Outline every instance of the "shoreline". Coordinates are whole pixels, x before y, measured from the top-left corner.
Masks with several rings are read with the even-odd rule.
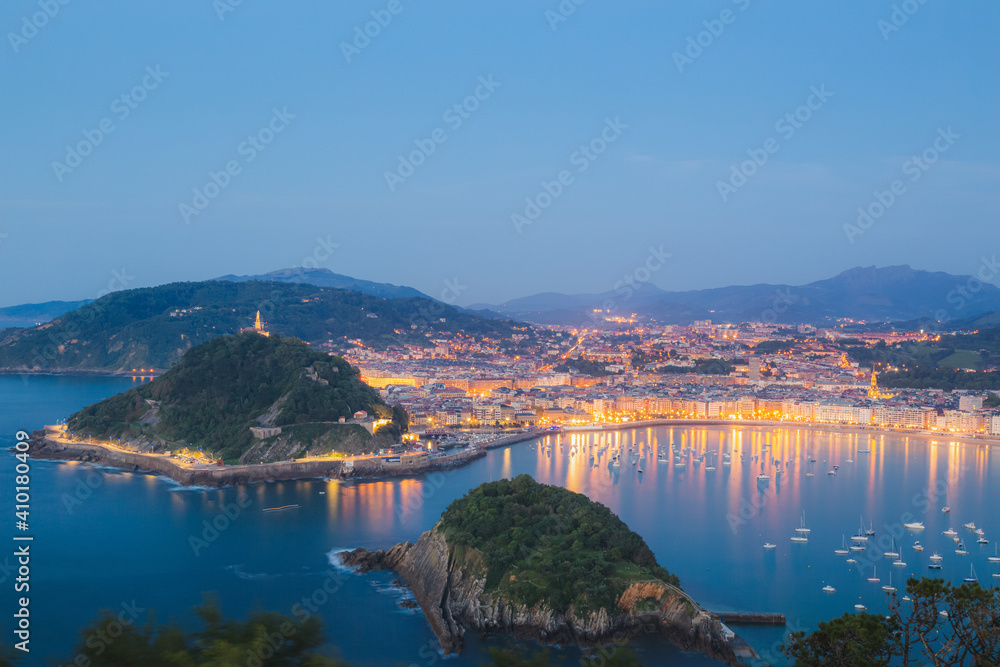
[[[46,460],[90,462],[132,472],[146,472],[166,477],[184,486],[198,486],[219,487],[259,482],[300,480],[325,478],[343,480],[397,477],[459,467],[486,456],[488,450],[539,438],[539,432],[519,433],[471,450],[467,449],[433,458],[417,455],[330,459],[301,459],[253,465],[239,465],[183,464],[166,455],[140,453],[121,450],[98,443],[70,442],[54,437],[55,428],[47,426],[32,434],[29,452],[32,458]]]
[[[56,369],[50,370],[16,369],[3,368],[0,371],[0,376],[69,376],[92,377],[125,378],[132,377],[137,378],[142,377],[151,379],[162,375],[164,371],[156,370],[151,373],[133,373],[129,371],[112,371],[95,369],[91,370],[83,369],[61,370]]]
[[[772,420],[744,421],[701,419],[655,419],[615,424],[606,424],[553,431],[545,430],[517,433],[480,446],[475,449],[430,458],[413,455],[331,459],[300,459],[253,465],[236,465],[216,466],[208,464],[185,465],[165,455],[140,453],[121,450],[98,443],[69,442],[53,436],[54,428],[47,426],[32,434],[31,456],[38,459],[89,462],[133,472],[146,472],[166,477],[184,486],[200,486],[219,487],[259,482],[316,479],[360,480],[403,476],[460,467],[486,456],[489,450],[540,439],[549,435],[572,435],[578,433],[606,432],[675,426],[766,427],[795,428],[849,434],[912,436],[930,440],[946,440],[976,446],[1000,447],[1000,437],[968,434],[944,434],[927,431],[906,431],[867,426],[829,425],[814,423],[792,423]]]
[[[805,429],[860,434],[866,433],[873,434],[902,436],[906,437],[913,436],[932,439],[960,441],[969,444],[985,445],[995,447],[1000,446],[1000,436],[966,433],[944,433],[933,431],[896,429],[867,425],[828,424],[812,422],[788,422],[776,420],[743,420],[739,421],[708,419],[652,419],[616,424],[604,424],[582,427],[563,428],[559,433],[567,434],[627,430],[633,429],[679,425],[688,426],[716,426],[749,427],[761,426]]]

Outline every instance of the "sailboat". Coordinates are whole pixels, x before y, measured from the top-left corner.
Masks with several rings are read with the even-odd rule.
[[[970,565],[970,576],[963,579],[964,583],[978,583],[978,579],[975,573],[974,566]]]
[[[987,561],[994,563],[1000,563],[1000,546],[995,545],[995,556],[989,557]]]
[[[846,545],[846,536],[842,536],[842,546],[840,549],[836,549],[834,553],[837,555],[848,555],[849,551]]]
[[[894,539],[893,537],[891,541],[891,549],[884,552],[884,556],[887,558],[899,558],[899,553],[895,550]]]
[[[857,542],[867,542],[869,537],[864,534],[863,518],[861,524],[858,535],[852,536],[852,541]]]
[[[892,593],[896,592],[897,589],[892,585],[892,581],[891,572],[890,573],[890,577],[888,585],[882,585],[882,590],[886,592]]]
[[[873,565],[873,572],[872,576],[867,579],[868,581],[872,583],[877,583],[881,580],[877,577],[877,573],[875,568]]]
[[[812,532],[809,528],[805,527],[804,512],[803,510],[800,525],[800,527],[796,528],[794,532],[805,534]]]

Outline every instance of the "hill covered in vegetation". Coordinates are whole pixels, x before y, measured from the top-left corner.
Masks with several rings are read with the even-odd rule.
[[[446,653],[461,651],[466,628],[483,635],[505,633],[536,639],[543,643],[593,645],[658,632],[685,650],[697,650],[729,664],[739,664],[718,618],[705,611],[680,589],[677,578],[657,563],[647,544],[604,506],[565,489],[536,483],[528,474],[484,484],[451,503],[433,529],[422,534],[416,543],[405,542],[382,551],[359,549],[341,554],[343,564],[365,571],[382,568],[397,571],[409,587]]]
[[[919,342],[905,342],[893,345],[881,343],[870,348],[857,339],[844,339],[839,346],[850,358],[865,367],[893,367],[893,371],[879,374],[879,382],[886,387],[984,390],[1000,390],[1000,374],[995,370],[1000,364],[1000,326],[978,331],[939,336],[931,340]]]
[[[459,551],[475,550],[481,557],[487,591],[498,591],[514,603],[531,606],[544,601],[555,610],[564,611],[571,607],[578,611],[613,607],[626,588],[635,581],[656,580],[679,586],[678,578],[660,566],[645,541],[603,505],[564,488],[540,484],[527,475],[520,475],[513,480],[501,480],[481,485],[450,504],[442,515],[440,528],[449,544]]]
[[[187,350],[222,334],[233,334],[252,324],[259,310],[269,330],[282,336],[299,338],[313,344],[342,342],[346,339],[359,339],[376,348],[405,343],[428,346],[428,337],[447,332],[464,332],[471,335],[501,335],[510,333],[511,322],[481,318],[429,299],[415,298],[387,299],[347,290],[289,283],[205,281],[173,284],[114,292],[35,328],[5,330],[0,338],[0,369],[24,371],[129,371],[133,368],[167,369]]]
[[[360,381],[358,370],[340,358],[316,351],[299,340],[245,333],[215,338],[186,352],[172,369],[150,382],[87,407],[68,418],[67,427],[71,433],[146,443],[157,449],[174,449],[179,446],[200,447],[230,461],[246,458],[252,452],[252,462],[290,458],[309,448],[314,454],[325,450],[358,451],[371,448],[369,432],[355,424],[334,424],[341,416],[350,419],[355,411],[364,410],[377,419],[392,419],[398,429],[406,429],[406,416],[402,408],[391,409],[372,388]],[[280,426],[283,434],[256,441],[249,430],[252,426]]]

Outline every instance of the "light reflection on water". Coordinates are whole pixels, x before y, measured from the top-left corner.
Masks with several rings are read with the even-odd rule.
[[[961,524],[973,520],[991,540],[1000,537],[989,488],[998,488],[997,450],[942,438],[741,425],[701,427],[656,427],[605,433],[565,433],[495,451],[463,468],[415,477],[354,482],[314,481],[285,482],[224,489],[183,489],[157,478],[83,465],[36,462],[33,471],[33,525],[39,550],[33,564],[38,588],[33,593],[41,657],[67,658],[79,630],[101,608],[115,608],[131,598],[158,611],[161,619],[186,617],[205,591],[217,591],[226,613],[244,615],[256,605],[287,612],[328,575],[327,553],[336,548],[389,546],[430,529],[450,502],[482,482],[527,472],[542,482],[559,484],[606,504],[647,541],[662,565],[679,575],[686,590],[710,610],[782,611],[795,627],[804,628],[849,611],[860,600],[874,612],[885,610],[882,591],[832,552],[857,529],[862,514],[884,538],[908,516],[927,524],[922,534],[899,533],[906,568],[891,568],[883,558],[873,561],[884,581],[891,569],[897,587],[907,575],[926,575],[929,556],[938,550],[946,559],[940,575],[959,582],[972,565],[987,586],[999,568],[986,562],[994,547],[977,545]],[[371,580],[389,584],[392,574],[347,578],[321,611],[332,642],[341,646],[345,658],[373,663],[388,660],[428,664],[418,652],[432,637],[424,620],[399,611],[395,598],[373,592]],[[40,426],[129,385],[120,381],[64,378],[0,378],[0,398],[19,410],[0,415],[3,432]],[[243,494],[252,503],[197,556],[188,540]],[[626,459],[617,472],[607,467],[610,448],[644,443],[643,474]],[[658,664],[702,664],[643,640],[643,659]],[[693,446],[683,473],[672,462],[657,462],[656,447]],[[769,647],[782,638],[782,629],[737,628],[754,646]],[[767,458],[768,485],[756,484],[767,447],[779,461],[793,461],[780,476]],[[792,545],[789,540],[803,513],[811,530],[808,544]],[[942,532],[950,526],[958,530],[971,554],[962,558]],[[479,664],[479,639],[471,637],[467,655],[449,664]],[[95,484],[81,504],[66,504],[89,478]],[[692,461],[705,452],[715,452],[715,472]],[[10,488],[0,487],[0,504],[11,506]],[[290,511],[263,513],[261,508],[298,504]],[[608,447],[594,466],[588,455],[596,447]],[[910,549],[915,538],[927,547],[921,555]],[[723,451],[733,452],[731,467],[721,465]],[[838,592],[828,597],[819,590],[829,582]],[[765,540],[777,544],[775,551],[762,550]],[[953,507],[950,516],[939,512],[944,504]]]

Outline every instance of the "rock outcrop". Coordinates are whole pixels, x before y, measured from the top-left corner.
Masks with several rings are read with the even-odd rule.
[[[697,650],[728,664],[740,664],[724,635],[720,621],[701,609],[679,589],[659,581],[636,582],[626,588],[612,610],[602,608],[579,617],[570,609],[560,613],[542,604],[530,607],[503,599],[498,593],[485,591],[485,568],[476,567],[475,554],[463,554],[461,565],[438,527],[420,536],[416,543],[404,542],[386,550],[357,549],[340,555],[344,564],[361,572],[380,569],[392,570],[400,574],[409,587],[446,654],[460,652],[464,644],[464,633],[468,629],[484,635],[506,633],[548,644],[574,643],[585,646],[624,641],[637,635],[657,632],[684,650]]]

